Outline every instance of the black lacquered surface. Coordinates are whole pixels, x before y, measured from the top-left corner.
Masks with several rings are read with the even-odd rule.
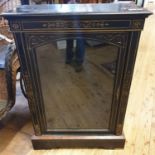
[[[98,4],[54,4],[34,5],[26,5],[20,6],[16,9],[14,10],[10,10],[10,12],[4,14],[9,15],[22,15],[26,16],[30,15],[34,16],[35,15],[41,15],[45,14],[49,16],[56,15],[80,14],[85,15],[96,14],[101,15],[105,14],[107,15],[128,14],[150,14],[150,12],[143,8],[139,7],[135,4],[132,2],[124,2],[126,3],[121,2],[120,3],[116,3]]]
[[[143,29],[145,18],[152,13],[136,6],[134,3],[128,3],[96,4],[52,5],[30,6],[23,6],[2,15],[9,20],[10,29],[14,34],[23,73],[24,80],[28,96],[29,104],[32,115],[32,120],[36,136],[41,135],[35,138],[32,145],[36,148],[65,147],[122,147],[124,144],[124,137],[117,136],[122,134],[123,126],[127,103],[133,72],[141,30]],[[75,57],[71,63],[66,63],[67,48],[66,43],[69,38],[76,42],[80,39],[84,44],[83,48],[85,56],[82,65],[82,70],[77,72],[76,70],[79,65],[76,64]],[[74,56],[80,50],[76,50],[76,43],[73,47]],[[98,40],[95,46],[94,40]]]

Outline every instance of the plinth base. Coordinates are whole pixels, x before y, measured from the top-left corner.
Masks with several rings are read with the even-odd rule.
[[[76,136],[68,135],[63,136],[61,135],[44,135],[40,136],[33,136],[32,138],[32,142],[34,149],[43,149],[60,148],[101,148],[110,149],[119,148],[123,148],[125,143],[125,139],[124,135],[118,136],[112,135],[108,136],[104,135],[94,136],[95,135],[91,136],[92,135],[86,136],[81,135]]]

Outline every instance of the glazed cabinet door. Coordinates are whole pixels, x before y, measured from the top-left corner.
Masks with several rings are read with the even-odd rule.
[[[90,34],[86,33],[82,34],[76,33],[69,34],[67,33],[59,34],[53,33],[49,34],[45,33],[39,34],[27,34],[23,37],[28,40],[26,48],[29,50],[27,58],[30,63],[29,73],[30,71],[30,78],[33,82],[33,88],[37,105],[36,109],[40,118],[40,124],[41,134],[64,133],[90,133],[115,134],[115,120],[117,116],[117,112],[119,107],[119,101],[121,82],[123,75],[124,64],[125,62],[127,33],[123,32],[119,33],[110,33]]]

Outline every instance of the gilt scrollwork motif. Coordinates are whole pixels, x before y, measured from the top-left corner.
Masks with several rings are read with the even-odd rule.
[[[118,46],[125,46],[125,43],[127,39],[126,40],[127,34],[125,33],[105,33],[101,35],[92,36],[94,37],[98,38],[97,39],[105,41],[109,43],[112,43]]]
[[[53,21],[45,23],[42,24],[42,28],[58,28],[56,29],[63,28],[67,29],[70,28],[102,28],[110,25],[109,24],[109,23],[105,21],[90,21],[92,22],[88,21],[81,21],[75,20],[73,21]]]
[[[52,35],[46,34],[37,35],[39,34],[35,35],[29,35],[29,42],[31,47],[33,47],[39,45],[44,42],[46,43],[47,42],[53,40],[57,38],[57,36],[53,34]]]
[[[21,24],[18,22],[12,22],[14,23],[10,23],[10,29],[14,31],[21,30]]]
[[[28,37],[30,47],[36,47],[44,43],[46,43],[50,41],[56,40],[60,40],[64,39],[71,38],[75,39],[81,37],[85,39],[89,39],[103,41],[114,44],[114,45],[122,47],[126,46],[125,42],[126,42],[127,33],[105,33],[93,35],[91,34],[85,34],[79,35],[77,34],[63,35],[52,34],[54,33],[50,34],[30,34],[26,37]]]
[[[34,104],[34,102],[35,104],[33,90],[32,89],[32,85],[30,81],[30,78],[27,71],[25,71],[23,75],[26,86],[27,93],[28,99],[29,103],[28,101],[30,109],[30,110],[33,115],[35,115],[35,110],[36,112]],[[33,125],[34,125],[35,132],[37,135],[41,135],[41,132],[38,124],[37,117],[34,117],[32,121],[33,121]]]
[[[135,29],[142,29],[143,28],[144,22],[141,20],[136,20],[132,21],[132,28]]]

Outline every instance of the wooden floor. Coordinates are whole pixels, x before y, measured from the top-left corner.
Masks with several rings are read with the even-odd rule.
[[[116,61],[118,48],[114,46],[108,45],[103,45],[92,47],[86,45],[84,63],[82,64],[83,68],[80,72],[75,72],[75,61],[73,61],[71,65],[65,64],[65,57],[66,51],[65,49],[61,50],[54,46],[51,41],[50,43],[43,46],[37,47],[37,59],[40,76],[41,85],[45,108],[45,112],[47,124],[47,127],[49,130],[54,129],[102,129],[108,129],[111,107],[111,101],[113,89],[114,81],[114,74],[104,70],[107,70],[101,65],[106,65],[112,62]],[[46,55],[44,54],[46,50]]]
[[[33,132],[30,116],[27,104],[27,102],[22,95],[20,91],[17,92],[17,101],[16,105],[10,112],[4,120],[0,122],[0,155],[89,155],[151,155],[155,155],[155,15],[153,15],[146,20],[145,28],[142,34],[134,74],[128,105],[127,112],[125,120],[124,131],[126,138],[126,144],[124,149],[117,150],[93,149],[59,149],[36,151],[33,150],[30,139]]]

